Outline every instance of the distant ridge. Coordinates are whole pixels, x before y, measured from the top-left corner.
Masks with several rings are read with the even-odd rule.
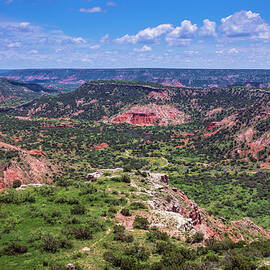
[[[70,85],[80,85],[87,81],[98,80],[122,80],[150,82],[174,86],[198,87],[205,88],[209,88],[233,86],[237,86],[270,87],[270,70],[248,70],[241,69],[237,70],[229,69],[183,69],[141,68],[131,68],[129,69],[33,69],[11,70],[1,74],[9,78],[24,81],[38,83]]]

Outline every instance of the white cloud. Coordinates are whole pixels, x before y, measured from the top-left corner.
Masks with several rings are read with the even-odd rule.
[[[94,46],[90,46],[90,48],[91,50],[95,50],[100,48],[100,45],[92,45]]]
[[[109,34],[105,34],[100,40],[100,43],[107,43],[109,39]]]
[[[239,52],[239,50],[235,48],[230,49],[228,50],[228,54],[238,54]]]
[[[184,54],[189,55],[197,55],[201,53],[198,51],[188,50],[190,51],[184,51]]]
[[[222,24],[220,30],[226,37],[233,38],[241,38],[262,39],[270,39],[270,27],[261,17],[259,13],[254,13],[251,11],[240,11],[221,20]]]
[[[38,50],[31,50],[30,53],[33,54],[38,54]]]
[[[170,46],[178,46],[185,45],[189,44],[192,38],[194,37],[197,30],[197,26],[196,24],[192,24],[191,21],[187,20],[185,20],[181,22],[181,26],[177,27],[176,27],[169,33],[167,35],[165,39],[169,45]]]
[[[19,22],[21,23],[13,22],[2,22],[4,23],[0,23],[0,28],[11,31],[14,31],[22,33],[36,32],[40,30],[40,28],[36,26],[33,26],[31,23],[27,22]]]
[[[224,50],[219,50],[215,52],[217,53],[215,54],[224,54]]]
[[[212,21],[208,20],[210,19],[206,19],[203,21],[203,25],[199,30],[199,35],[203,37],[208,37],[213,36],[214,38],[217,34],[216,33],[216,23]]]
[[[72,41],[74,41],[74,43],[81,44],[85,44],[88,42],[86,40],[81,37],[75,37],[77,38],[72,38]]]
[[[106,3],[107,6],[111,6],[114,7],[118,5],[114,2],[110,1]]]
[[[240,53],[240,50],[236,48],[232,48],[230,49],[217,50],[216,53],[216,54],[223,55],[235,55]]]
[[[88,46],[88,41],[81,37],[74,37],[66,35],[63,31],[59,30],[50,30],[39,27],[28,22],[0,22],[0,32],[4,33],[0,37],[0,41],[1,47],[6,49],[7,53],[8,50],[22,54],[26,51],[30,52],[30,51],[38,49],[43,52],[53,53],[57,52],[59,53],[58,49],[65,50],[74,50],[86,48]]]
[[[147,43],[155,43],[159,37],[173,30],[173,26],[170,24],[162,24],[158,26],[153,28],[151,28],[149,27],[139,32],[135,35],[129,35],[127,34],[122,37],[115,40],[116,43],[123,44],[128,44]]]
[[[134,51],[137,52],[148,52],[152,51],[152,48],[149,46],[145,45],[141,48],[134,48]]]
[[[8,44],[8,46],[6,47],[11,48],[16,48],[21,47],[21,42],[16,42]]]
[[[80,8],[80,10],[79,11],[83,13],[97,13],[102,12],[102,8],[97,6],[98,7],[88,8]]]

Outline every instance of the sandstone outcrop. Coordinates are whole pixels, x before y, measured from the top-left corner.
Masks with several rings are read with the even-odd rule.
[[[128,110],[123,112],[110,120],[114,123],[128,123],[134,125],[159,125],[178,124],[182,124],[186,122],[187,116],[176,108],[170,105],[162,105],[151,104],[143,106],[135,106]]]
[[[47,183],[52,182],[53,176],[56,171],[56,167],[51,164],[46,159],[40,151],[26,151],[14,146],[4,143],[0,143],[0,150],[4,152],[8,152],[10,151],[17,155],[15,157],[1,166],[0,171],[0,189],[3,189],[12,187],[14,181],[19,180],[23,185],[32,184],[43,184]]]

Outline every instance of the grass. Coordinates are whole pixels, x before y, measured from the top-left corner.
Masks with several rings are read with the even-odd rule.
[[[78,262],[99,266],[103,261],[102,256],[104,249],[102,245],[113,236],[105,234],[107,230],[112,228],[113,223],[110,220],[110,218],[102,218],[102,213],[111,207],[110,202],[118,202],[120,195],[114,195],[108,192],[107,188],[111,186],[115,190],[129,195],[129,187],[124,183],[116,183],[106,178],[101,181],[105,184],[96,183],[92,186],[99,190],[93,194],[95,200],[93,205],[89,202],[89,194],[79,195],[89,184],[79,183],[78,187],[70,186],[66,188],[62,187],[58,187],[54,188],[54,194],[49,196],[42,196],[37,188],[30,188],[26,191],[16,191],[15,193],[18,195],[28,192],[34,195],[36,201],[33,203],[13,204],[15,203],[6,204],[2,204],[1,210],[0,227],[3,230],[5,218],[9,213],[18,213],[21,219],[21,223],[15,226],[10,233],[1,233],[0,247],[6,242],[17,241],[26,245],[29,249],[27,253],[16,256],[0,256],[0,265],[5,265],[5,270],[14,269],[42,269],[48,269],[42,265],[45,260],[51,261],[53,259],[60,263],[67,264],[75,260],[71,259],[72,255],[79,251],[84,247],[90,247],[92,255],[98,255],[93,257],[89,256],[78,258]],[[94,233],[93,239],[86,241],[80,241],[72,238],[73,248],[68,250],[61,249],[57,252],[57,256],[53,256],[49,253],[44,253],[37,240],[32,248],[29,242],[31,234],[37,234],[38,231],[47,232],[64,237],[62,231],[67,226],[66,221],[70,213],[70,209],[75,206],[67,203],[56,203],[55,201],[60,198],[78,198],[80,204],[85,206],[86,210],[85,214],[76,216],[83,224],[87,225],[89,219],[100,220],[106,227],[105,231]],[[48,224],[42,216],[32,217],[34,210],[46,216],[55,211],[60,213],[60,218],[55,218],[55,224]],[[121,204],[114,206],[119,209],[122,207]]]

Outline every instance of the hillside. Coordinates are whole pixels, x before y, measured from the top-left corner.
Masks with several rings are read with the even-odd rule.
[[[241,87],[202,89],[162,86],[151,83],[112,81],[87,82],[73,92],[51,96],[43,96],[18,107],[2,110],[0,117],[0,149],[2,153],[2,183],[9,188],[13,186],[16,179],[23,179],[22,183],[41,183],[39,185],[0,191],[0,202],[4,207],[0,209],[0,265],[4,263],[7,270],[18,266],[22,269],[81,269],[97,269],[146,270],[169,269],[172,264],[179,269],[256,269],[269,263],[270,259],[269,247],[270,227],[269,115],[270,109],[269,92],[261,89]]]
[[[193,87],[210,88],[217,87],[240,86],[269,87],[270,79],[270,70],[233,70],[197,69],[28,69],[26,70],[10,70],[2,75],[8,78],[30,82],[52,84],[65,88],[69,85],[75,87],[82,84],[87,81],[98,80],[118,80],[152,82],[168,85],[179,86]]]
[[[15,108],[16,112],[23,116],[60,117],[65,117],[89,120],[100,120],[104,118],[109,118],[134,106],[140,106],[153,104],[162,105],[171,105],[176,108],[185,113],[190,114],[194,117],[202,117],[213,108],[223,108],[223,111],[218,115],[226,115],[229,111],[246,108],[257,101],[269,99],[269,92],[262,90],[250,89],[243,87],[227,88],[205,89],[198,89],[174,87],[169,87],[133,82],[111,81],[102,81],[98,82],[88,82],[72,92],[53,97],[51,96],[41,98],[21,107]]]
[[[270,233],[255,224],[248,218],[230,222],[222,218],[216,219],[208,214],[189,198],[180,190],[171,186],[169,178],[164,174],[141,171],[141,175],[133,172],[124,173],[122,168],[112,170],[105,169],[92,172],[84,181],[72,182],[65,186],[56,182],[56,186],[46,185],[38,188],[29,187],[25,190],[13,190],[0,194],[0,202],[5,206],[5,210],[1,212],[1,218],[6,217],[6,222],[1,225],[1,241],[2,247],[0,259],[1,264],[5,263],[5,269],[11,269],[19,265],[22,270],[35,268],[42,269],[139,269],[143,270],[170,269],[171,265],[175,265],[180,269],[192,269],[192,267],[211,269],[223,267],[245,266],[248,270],[264,264],[264,260],[270,255],[269,251]],[[18,241],[17,235],[21,235]]]
[[[13,106],[17,106],[18,105],[39,97],[45,94],[49,94],[58,92],[55,89],[42,86],[38,84],[32,83],[26,83],[19,81],[12,80],[10,79],[0,78],[0,106],[1,108]]]
[[[36,150],[30,151],[23,150],[19,147],[12,145],[6,143],[0,142],[0,190],[13,187],[14,183],[17,183],[25,185],[30,184],[44,184],[52,182],[54,173],[56,172],[56,168],[51,164],[47,161],[42,152]],[[3,135],[1,133],[1,138]]]
[[[213,150],[215,158],[221,159],[228,158],[245,159],[254,161],[259,160],[264,167],[269,167],[269,127],[270,93],[264,90],[241,87],[208,89],[203,90],[190,88],[168,87],[131,82],[100,81],[102,82],[88,82],[73,92],[56,96],[46,96],[9,111],[10,114],[28,117],[59,118],[78,119],[96,121],[101,121],[109,123],[127,123],[137,125],[171,125],[186,124],[197,126],[197,130],[190,139],[195,147],[205,154]]]

